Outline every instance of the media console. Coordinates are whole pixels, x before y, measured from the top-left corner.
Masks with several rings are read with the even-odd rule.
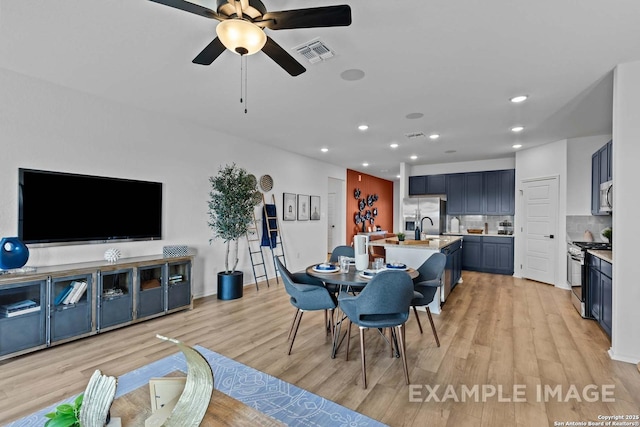
[[[191,280],[192,256],[166,258],[158,255],[123,259],[114,264],[102,261],[43,267],[31,272],[0,275],[0,360],[81,338],[193,307]]]

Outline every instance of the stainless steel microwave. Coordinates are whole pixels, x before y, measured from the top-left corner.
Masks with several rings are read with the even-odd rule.
[[[612,181],[608,181],[600,184],[600,201],[599,212],[612,212],[613,196],[613,188]]]

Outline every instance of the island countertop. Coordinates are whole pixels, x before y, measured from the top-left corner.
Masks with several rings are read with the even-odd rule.
[[[398,241],[397,237],[374,240],[369,243],[370,246],[382,246],[386,248],[424,249],[439,250],[444,248],[464,238],[462,236],[452,235],[427,235],[426,239],[418,241],[419,240],[412,240]]]

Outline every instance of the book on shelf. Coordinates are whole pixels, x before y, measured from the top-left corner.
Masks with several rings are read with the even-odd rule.
[[[74,304],[78,302],[86,290],[87,282],[85,281],[73,281],[72,284],[73,288],[64,300],[62,304]]]
[[[183,281],[183,275],[181,274],[173,274],[175,275],[170,275],[168,280],[170,284],[174,284]]]
[[[7,317],[11,317],[18,316],[24,314],[40,311],[40,305],[36,302],[32,300],[24,300],[12,304],[4,305],[0,306],[0,316]]]
[[[55,298],[54,303],[54,305],[61,305],[69,293],[73,290],[73,282],[72,282],[61,290]]]

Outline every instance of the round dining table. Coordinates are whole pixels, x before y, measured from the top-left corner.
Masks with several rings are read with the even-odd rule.
[[[355,266],[351,264],[348,272],[342,272],[339,268],[334,272],[324,272],[318,271],[314,268],[319,264],[314,264],[306,268],[306,274],[319,279],[326,283],[330,284],[339,285],[341,288],[344,287],[354,291],[361,291],[366,285],[375,275],[366,276],[360,271],[356,270]],[[405,270],[398,270],[401,271],[405,271],[413,280],[419,275],[418,271],[412,268],[408,268]],[[374,272],[374,269],[367,270],[368,271]]]
[[[361,271],[356,270],[355,265],[350,265],[348,273],[341,271],[338,266],[336,271],[329,272],[319,271],[315,268],[319,264],[314,264],[306,268],[306,274],[322,281],[326,284],[338,285],[340,292],[360,292],[375,275],[367,276]],[[346,320],[344,315],[339,316],[340,318],[335,323],[333,337],[333,341],[331,357],[335,358],[337,351],[346,335],[340,336],[342,321]],[[419,276],[418,271],[410,267],[405,270],[399,270],[397,271],[405,271],[413,280]],[[367,272],[375,272],[375,269],[368,269]],[[384,267],[381,271],[386,270]]]

